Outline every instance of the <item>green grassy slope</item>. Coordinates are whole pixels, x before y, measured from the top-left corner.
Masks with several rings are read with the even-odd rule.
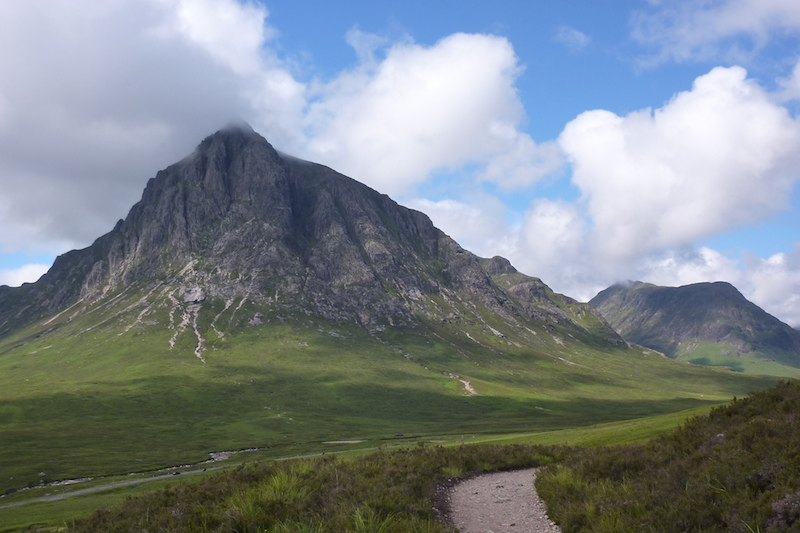
[[[167,479],[146,480],[153,474],[127,475],[96,479],[68,485],[42,487],[10,494],[0,499],[0,532],[21,531],[34,524],[44,528],[61,525],[86,516],[99,509],[122,505],[127,498],[178,484],[199,482],[206,477],[220,475],[218,469],[233,470],[243,463],[265,462],[281,457],[268,449],[249,451],[233,455],[229,460],[197,467],[180,469],[182,475],[176,477],[168,472]],[[570,429],[528,433],[436,436],[435,439],[410,435],[385,441],[344,444],[334,443],[310,445],[306,450],[297,450],[304,454],[314,453],[317,457],[307,459],[314,462],[323,451],[326,456],[334,455],[345,460],[384,451],[424,446],[430,451],[430,446],[460,447],[465,444],[481,444],[502,445],[488,447],[507,458],[514,453],[506,453],[510,444],[536,445],[583,446],[615,445],[645,442],[682,424],[687,418],[708,412],[709,406],[627,421],[601,424]],[[102,490],[54,501],[36,501],[47,495],[62,495],[96,487]],[[442,470],[450,477],[464,468],[459,465],[460,458],[451,463],[443,464]],[[118,482],[132,480],[143,481],[121,487],[103,488]],[[457,458],[461,453],[455,449],[450,457]],[[21,502],[29,502],[22,505],[4,508]],[[431,472],[435,477],[443,472]],[[208,471],[201,470],[210,467]]]
[[[67,531],[128,531],[132,530],[199,531],[358,531],[421,532],[448,531],[433,509],[442,507],[434,488],[458,477],[493,470],[546,466],[537,477],[537,489],[547,502],[549,516],[555,518],[565,533],[584,531],[611,532],[734,531],[796,531],[800,522],[800,495],[797,491],[798,428],[795,420],[800,401],[800,384],[786,383],[714,410],[708,415],[689,419],[682,427],[642,445],[582,448],[520,445],[416,446],[412,449],[345,457],[328,456],[309,460],[257,464],[170,487],[134,498],[76,521],[66,519]]]
[[[41,322],[0,341],[0,492],[62,479],[130,472],[205,460],[210,452],[258,447],[283,448],[344,439],[382,439],[398,434],[445,435],[466,432],[481,434],[524,432],[574,427],[670,412],[721,401],[768,385],[770,379],[740,376],[667,361],[652,352],[609,345],[586,333],[534,323],[516,325],[478,309],[470,316],[483,318],[454,324],[432,323],[414,328],[381,327],[369,332],[353,324],[334,323],[246,301],[209,301],[202,304],[195,320],[203,340],[202,360],[195,355],[197,337],[190,324],[182,330],[179,325],[186,306],[172,305],[156,290],[139,293],[129,289],[90,306],[81,303],[47,322]],[[262,325],[247,324],[259,312]],[[467,381],[477,394],[471,394],[462,382]]]
[[[800,426],[796,423],[800,408],[800,383],[788,382],[714,410],[708,415],[691,419],[680,428],[646,444],[637,446],[573,450],[570,458],[558,466],[546,469],[537,479],[538,491],[548,504],[548,514],[561,525],[563,533],[636,531],[641,532],[784,532],[800,530]]]
[[[430,503],[437,485],[465,473],[540,466],[559,458],[561,450],[553,447],[484,445],[453,448],[421,447],[387,453],[378,453],[356,459],[329,457],[317,460],[254,465],[193,484],[183,484],[130,500],[117,507],[97,512],[93,516],[70,523],[67,532],[170,531],[177,533],[203,531],[238,532],[325,532],[445,533],[453,530],[439,520]]]

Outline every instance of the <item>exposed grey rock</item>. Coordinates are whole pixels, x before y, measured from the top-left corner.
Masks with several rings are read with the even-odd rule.
[[[470,320],[474,324],[484,320],[479,313],[493,313],[514,326],[520,319],[549,321],[581,328],[573,313],[564,309],[584,305],[554,294],[539,280],[519,274],[505,258],[479,259],[436,228],[425,214],[401,206],[389,198],[324,166],[278,154],[267,141],[248,127],[231,127],[206,138],[190,156],[160,172],[148,182],[141,199],[115,227],[87,248],[63,254],[39,282],[17,289],[0,288],[0,336],[26,322],[54,314],[79,301],[91,301],[136,284],[148,290],[161,285],[178,289],[178,299],[189,305],[220,298],[225,302],[245,296],[250,301],[339,321],[354,321],[368,328],[383,323],[408,326],[421,318],[442,321]],[[444,309],[437,301],[447,301],[452,309]],[[616,338],[609,328],[608,338]]]
[[[499,256],[495,256],[487,261],[485,268],[489,275],[493,276],[505,274],[512,274],[517,273],[517,270],[513,267],[508,259]]]
[[[183,287],[182,301],[185,303],[197,303],[201,302],[205,300],[205,295],[202,289],[198,286],[192,286],[188,287]]]

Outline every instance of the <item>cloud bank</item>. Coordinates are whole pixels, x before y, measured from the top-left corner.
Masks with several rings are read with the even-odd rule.
[[[680,93],[660,109],[638,111],[622,117],[606,111],[591,111],[582,114],[566,126],[559,140],[573,167],[573,181],[581,191],[593,224],[592,240],[603,244],[596,252],[615,260],[666,247],[684,245],[718,232],[760,221],[786,208],[797,174],[800,125],[783,107],[776,105],[759,85],[747,78],[744,68],[718,68],[696,80],[691,91]]]
[[[58,252],[86,244],[110,227],[136,201],[149,175],[187,154],[206,135],[233,120],[245,120],[283,151],[325,163],[385,192],[396,194],[411,190],[438,169],[454,169],[470,163],[483,171],[482,179],[511,187],[532,183],[563,162],[553,142],[540,146],[518,128],[526,118],[514,84],[522,69],[509,41],[489,35],[454,34],[427,48],[409,40],[393,43],[354,30],[349,37],[360,61],[332,80],[304,80],[274,52],[275,31],[268,23],[269,12],[263,6],[231,0],[122,0],[111,2],[32,1],[4,3],[0,8],[0,209],[0,253],[35,248]]]
[[[442,204],[424,207],[442,227],[482,254],[502,249],[521,270],[540,276],[555,288],[581,299],[589,299],[599,290],[618,280],[639,279],[670,286],[713,280],[729,280],[758,303],[800,324],[800,313],[794,311],[800,298],[796,254],[775,256],[764,261],[751,257],[743,265],[708,247],[695,248],[694,243],[715,234],[769,219],[789,207],[789,200],[797,180],[800,149],[800,123],[740,67],[714,69],[696,79],[691,90],[677,94],[661,108],[640,110],[621,116],[605,110],[586,111],[566,125],[558,141],[572,169],[572,182],[581,193],[578,202],[543,199],[534,200],[526,211],[523,223],[516,227],[506,225],[492,238],[461,221],[497,218],[489,211],[475,213],[476,206],[465,204],[455,211]],[[793,291],[789,298],[776,287]]]
[[[52,266],[48,264],[29,264],[15,269],[0,269],[0,286],[4,285],[13,286],[19,286],[27,282],[33,282],[39,279]]]

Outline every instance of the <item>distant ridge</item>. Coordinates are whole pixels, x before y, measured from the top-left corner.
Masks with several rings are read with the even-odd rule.
[[[614,285],[602,291],[589,302],[627,340],[662,352],[669,357],[709,365],[729,366],[736,370],[764,371],[763,363],[774,363],[795,369],[800,368],[800,333],[747,300],[735,287],[725,282],[701,283],[677,287],[663,287],[637,281]]]

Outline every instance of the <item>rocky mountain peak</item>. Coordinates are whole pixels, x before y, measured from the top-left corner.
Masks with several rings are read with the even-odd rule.
[[[505,258],[479,259],[436,228],[425,214],[398,205],[388,197],[326,167],[279,154],[264,138],[246,125],[234,124],[204,139],[192,154],[156,174],[147,184],[140,201],[132,207],[127,217],[88,248],[63,254],[38,284],[0,297],[8,302],[24,293],[30,304],[13,319],[0,310],[0,322],[9,325],[59,312],[77,302],[94,302],[136,286],[145,291],[158,287],[173,299],[194,305],[217,300],[228,305],[243,298],[281,312],[302,312],[333,320],[351,320],[370,328],[382,323],[412,324],[421,318],[440,321],[477,320],[476,309],[484,309],[513,324],[520,320],[550,320],[582,327],[551,299],[552,293],[537,279],[521,275]]]
[[[514,274],[518,272],[516,268],[513,267],[508,259],[498,256],[494,256],[486,262],[485,270],[492,276],[495,276],[507,274]]]

